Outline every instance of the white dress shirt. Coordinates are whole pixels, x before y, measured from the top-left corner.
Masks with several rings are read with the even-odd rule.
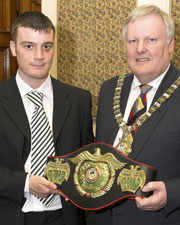
[[[43,211],[47,211],[56,210],[62,208],[62,205],[61,200],[59,195],[58,194],[51,205],[52,206],[47,207],[40,202],[36,197],[29,192],[29,176],[31,165],[31,150],[30,153],[24,166],[25,170],[28,174],[26,180],[24,192],[24,196],[26,199],[26,201],[22,209],[23,212],[28,212],[32,211],[36,212]],[[42,93],[43,93],[43,106],[46,113],[46,115],[49,121],[50,126],[52,130],[53,108],[53,92],[52,88],[51,79],[49,75],[48,77],[42,85],[37,89],[36,90]],[[24,82],[17,72],[16,77],[17,86],[18,86],[20,92],[29,123],[30,125],[31,118],[34,110],[34,106],[32,102],[27,98],[26,94],[31,91],[35,91],[25,82]]]
[[[123,119],[126,123],[128,121],[129,115],[132,107],[137,98],[140,94],[141,90],[139,86],[141,85],[141,84],[135,75],[134,78],[132,82],[130,91],[126,107]],[[147,111],[149,110],[150,106],[158,88],[166,73],[169,68],[170,65],[169,65],[165,72],[159,76],[154,80],[151,82],[147,84],[153,87],[148,91],[146,95],[147,101]],[[121,127],[118,131],[118,132],[114,141],[113,146],[115,147],[117,146],[119,142],[119,138],[121,138],[123,133]]]

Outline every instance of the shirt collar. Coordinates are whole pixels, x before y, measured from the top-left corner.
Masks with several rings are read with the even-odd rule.
[[[159,76],[154,80],[148,83],[149,85],[156,89],[158,88],[165,75],[168,70],[170,66],[170,63],[169,65],[165,71]],[[141,84],[135,75],[132,83],[132,86],[130,86],[134,89],[138,88]]]
[[[32,89],[32,87],[27,84],[20,76],[18,72],[17,71],[16,78],[17,85],[18,87],[22,98],[29,92],[37,90],[39,92],[43,93],[43,96],[46,97],[52,97],[53,94],[52,89],[52,85],[50,76],[49,74],[47,78],[40,87],[36,89]]]

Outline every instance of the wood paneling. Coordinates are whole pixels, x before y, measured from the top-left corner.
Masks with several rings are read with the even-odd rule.
[[[39,11],[40,13],[41,9],[41,0],[33,0],[32,3],[32,11]]]
[[[9,46],[9,42],[11,38],[10,29],[12,24],[14,20],[17,16],[18,15],[26,11],[41,11],[41,0],[0,0],[0,82],[2,82],[8,79],[16,72],[17,68],[16,58],[12,56]]]
[[[4,81],[10,78],[11,74],[13,74],[17,68],[16,60],[13,58],[10,52],[9,46],[10,36],[10,29],[12,22],[15,18],[17,15],[17,7],[16,0],[0,0],[0,82]]]
[[[41,12],[41,0],[19,0],[19,12],[20,14],[26,11],[37,11]]]
[[[10,4],[10,0],[0,0],[0,31],[2,32],[6,32],[10,30],[10,10],[9,12]]]

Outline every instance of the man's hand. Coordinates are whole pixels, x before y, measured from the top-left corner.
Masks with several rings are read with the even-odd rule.
[[[150,182],[144,186],[145,187],[141,190],[144,192],[148,192],[152,191],[153,193],[152,195],[146,198],[147,197],[142,198],[138,197],[135,198],[138,209],[139,208],[143,210],[152,211],[156,211],[160,210],[160,209],[165,207],[167,200],[167,195],[166,188],[164,182],[158,181],[160,182]]]
[[[59,191],[57,189],[57,185],[49,181],[43,177],[39,176],[30,176],[29,179],[29,189],[31,194],[32,192],[32,194],[41,198],[45,198],[50,194],[59,194]]]

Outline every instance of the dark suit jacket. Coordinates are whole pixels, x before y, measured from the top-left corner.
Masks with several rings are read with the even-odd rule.
[[[24,188],[26,176],[24,169],[24,165],[30,150],[30,143],[31,137],[29,124],[18,88],[17,88],[15,76],[9,80],[0,84],[0,217],[2,225],[10,225],[15,224],[20,225],[24,225],[24,214],[21,210],[24,202]],[[76,150],[86,144],[93,142],[91,111],[91,97],[90,92],[60,82],[52,78],[52,82],[54,95],[53,129],[54,140],[56,151],[56,155],[64,155]],[[82,216],[81,218],[82,211],[69,202],[64,201],[61,197],[65,219],[67,225],[77,225],[81,224]]]
[[[167,101],[155,112],[153,116],[146,121],[139,129],[135,135],[132,147],[132,153],[128,156],[135,160],[157,168],[157,181],[165,181],[167,192],[167,204],[165,208],[157,212],[151,212],[143,211],[137,208],[134,200],[128,200],[120,201],[115,205],[109,209],[105,209],[95,213],[96,225],[115,225],[119,224],[132,225],[150,225],[171,224],[175,225],[180,224],[180,86]],[[113,99],[118,77],[116,77],[104,82],[100,91],[99,100],[97,120],[97,142],[104,142],[112,145],[118,130],[118,126],[114,117],[113,106]],[[168,71],[159,87],[152,104],[161,96],[180,75],[180,72],[171,65]],[[125,109],[133,77],[130,73],[125,79],[122,92],[121,101],[121,112],[124,114]]]

